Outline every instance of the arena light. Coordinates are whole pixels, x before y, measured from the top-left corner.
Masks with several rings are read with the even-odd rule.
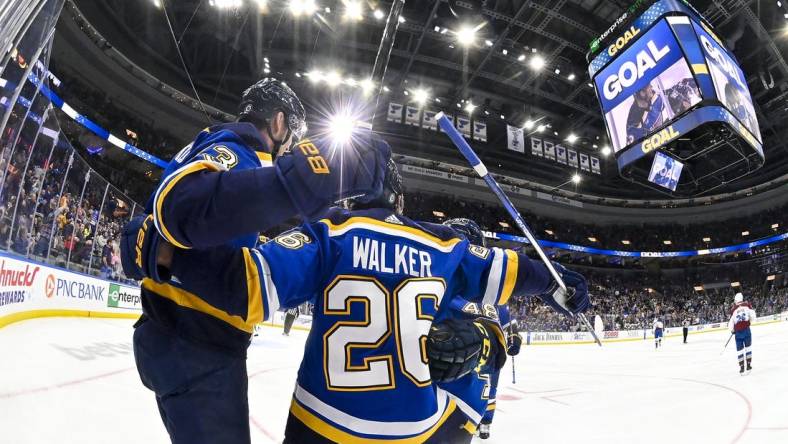
[[[509,228],[510,226],[507,222],[503,221],[498,221],[499,225],[504,228]]]
[[[566,139],[568,143],[573,144],[578,140],[578,136],[572,133],[570,133],[567,137]]]
[[[576,77],[574,73],[570,73],[572,74],[569,74],[567,78],[569,81],[573,81]]]
[[[739,287],[741,286],[740,282],[736,281],[735,282],[731,282],[731,287]]]
[[[580,176],[580,175],[576,173],[572,176],[571,181],[571,182],[575,184],[575,185],[579,184],[582,180],[582,176]]]
[[[316,12],[317,6],[314,0],[290,0],[288,6],[291,13],[294,17],[305,16],[310,16]]]
[[[554,235],[554,232],[551,230],[548,229],[544,230],[546,234],[550,235],[550,236]]]
[[[536,132],[541,133],[545,131],[546,130],[546,126],[542,124],[541,124],[536,128]]]
[[[412,93],[412,101],[416,103],[420,106],[424,105],[429,99],[429,94],[426,90],[422,88],[417,88]]]
[[[363,7],[362,3],[356,0],[343,0],[344,7],[344,11],[343,18],[354,21],[359,21],[363,19]]]
[[[539,55],[536,55],[530,59],[529,64],[530,68],[536,71],[538,71],[544,68],[546,62],[545,62],[544,58]]]
[[[590,242],[595,243],[597,242],[597,238],[593,237],[589,237],[587,238]]]
[[[337,71],[334,70],[329,72],[325,75],[324,79],[326,82],[330,87],[334,87],[342,83],[342,79],[341,74]]]
[[[610,155],[612,152],[611,148],[609,146],[605,145],[606,146],[603,146],[601,150],[601,154],[606,157]]]
[[[373,17],[377,20],[382,20],[385,16],[384,12],[379,9],[375,9],[373,12]]]
[[[672,245],[672,241],[670,240],[663,240],[663,244],[666,245]]]
[[[777,229],[779,228],[779,224],[777,223],[773,224],[771,226],[772,229]]]
[[[153,5],[157,8],[161,8],[162,6],[160,0],[152,0]]]
[[[210,0],[209,5],[221,9],[239,8],[242,4],[242,0]]]
[[[749,236],[750,234],[750,232],[746,230],[744,231],[742,231],[741,234],[743,236]]]
[[[472,115],[477,106],[475,105],[469,100],[465,106],[464,108],[466,112],[470,115]]]
[[[554,70],[554,74],[559,75],[560,75],[561,72],[559,68],[557,68]]]
[[[533,129],[536,124],[536,122],[530,119],[526,121],[523,126],[524,128],[525,129],[529,131]]]
[[[774,281],[776,278],[776,276],[772,274],[772,275],[767,276],[766,281]]]
[[[319,83],[324,77],[323,73],[319,70],[314,70],[312,71],[311,71],[306,74],[309,79],[311,83]]]
[[[365,79],[361,81],[360,80],[359,85],[362,89],[363,93],[366,95],[371,94],[373,90],[375,85],[373,81],[370,79]]]
[[[629,245],[632,243],[628,240],[623,240],[620,242],[624,245]]]
[[[257,4],[258,8],[261,13],[267,12],[268,10],[268,0],[253,0],[253,3]]]
[[[335,144],[344,145],[352,139],[356,126],[356,121],[349,113],[343,112],[331,117],[329,121],[329,133],[332,140]]]
[[[477,28],[469,25],[462,25],[455,33],[456,41],[461,45],[465,47],[471,46],[475,43],[476,39]]]
[[[697,285],[693,287],[695,291],[697,291],[699,292],[704,290],[704,287],[701,285]]]
[[[707,243],[711,242],[711,238],[709,237],[704,237],[702,240]]]
[[[493,42],[490,40],[485,40],[485,45],[489,47],[492,47],[493,46]]]
[[[523,54],[522,54],[518,56],[517,60],[521,62],[525,60],[526,56]]]

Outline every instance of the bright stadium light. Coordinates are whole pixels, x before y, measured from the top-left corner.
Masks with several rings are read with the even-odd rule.
[[[349,20],[356,21],[363,19],[363,6],[361,2],[356,0],[343,0],[344,8],[344,12],[343,17]]]
[[[536,128],[536,132],[541,133],[545,131],[546,127],[545,125],[541,124]]]
[[[257,4],[259,11],[263,13],[268,11],[268,0],[253,0],[253,3]]]
[[[292,15],[296,17],[302,16],[310,16],[316,12],[317,6],[314,0],[289,0],[289,9]]]
[[[536,71],[540,70],[544,67],[546,63],[544,59],[544,58],[539,55],[535,55],[530,59],[529,64],[530,68]]]
[[[605,145],[606,146],[603,146],[601,150],[601,154],[606,157],[610,155],[612,152],[611,148],[609,146]]]
[[[311,83],[319,83],[324,77],[322,72],[318,70],[314,70],[312,71],[311,71],[306,74],[309,79]]]
[[[327,84],[331,87],[334,87],[340,84],[341,84],[342,80],[341,74],[337,71],[334,70],[329,72],[325,75],[325,80]]]
[[[462,25],[455,33],[457,42],[461,45],[465,47],[471,46],[475,43],[476,37],[476,28],[468,25]]]
[[[536,123],[535,121],[528,119],[524,124],[524,129],[528,130],[529,131],[533,129]]]
[[[370,94],[374,88],[374,82],[370,79],[366,78],[368,79],[360,80],[359,85],[362,89],[365,95]]]
[[[345,144],[351,140],[357,123],[348,113],[340,113],[331,117],[329,121],[329,134],[334,143],[341,145]]]
[[[153,5],[157,8],[161,8],[162,6],[160,0],[152,0]]]
[[[375,9],[373,12],[373,17],[377,20],[382,20],[385,16],[384,12],[379,9]]]
[[[567,78],[569,81],[573,81],[576,77],[574,73],[570,73],[572,74],[569,74]]]
[[[469,100],[465,106],[465,110],[469,115],[473,114],[474,110],[478,107],[475,105]]]
[[[521,62],[525,60],[526,56],[524,54],[520,54],[517,59],[517,60]]]
[[[566,139],[568,143],[573,144],[578,140],[578,136],[572,133],[570,133],[567,137]]]
[[[572,177],[571,179],[572,183],[576,184],[576,185],[580,183],[582,181],[582,177],[579,174],[575,173]]]
[[[412,100],[416,103],[420,105],[424,105],[427,101],[429,99],[429,95],[427,91],[424,89],[420,88],[413,91],[413,96]]]

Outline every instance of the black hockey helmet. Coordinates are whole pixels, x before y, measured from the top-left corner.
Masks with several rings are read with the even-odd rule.
[[[238,110],[238,121],[251,123],[261,129],[265,127],[271,136],[268,124],[275,114],[280,111],[284,113],[288,129],[295,143],[305,135],[307,129],[305,109],[295,92],[283,82],[275,78],[266,77],[253,84],[243,92]]]
[[[442,224],[450,227],[465,237],[471,244],[479,246],[486,246],[486,240],[482,231],[478,224],[474,221],[466,218],[455,218],[446,221]]]
[[[389,158],[386,168],[382,193],[378,196],[369,200],[363,201],[352,199],[347,202],[349,207],[355,209],[378,208],[388,208],[393,210],[398,214],[402,214],[404,207],[404,193],[403,180],[396,163],[392,158]],[[387,143],[378,138],[377,142]]]

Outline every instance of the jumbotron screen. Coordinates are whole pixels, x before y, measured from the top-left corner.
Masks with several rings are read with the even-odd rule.
[[[662,19],[595,76],[595,80],[613,149],[617,152],[641,140],[657,131],[682,113],[701,101],[701,94],[680,46],[667,21]]]
[[[681,119],[682,115],[705,99],[716,100],[722,103],[757,140],[761,140],[760,133],[752,101],[743,73],[733,57],[710,31],[693,19],[678,20],[674,17],[661,19],[644,32],[633,26],[627,40],[635,42],[618,53],[615,44],[606,50],[613,59],[594,75],[594,80],[613,149],[617,153],[653,135],[670,124]],[[684,51],[693,47],[689,39],[699,39],[704,55],[696,54],[707,63],[690,64]],[[704,96],[696,78],[697,74],[708,74],[712,79],[715,88]],[[692,36],[688,36],[686,27],[680,32],[675,28],[680,25],[688,26]],[[676,35],[684,36],[689,41],[685,42]]]

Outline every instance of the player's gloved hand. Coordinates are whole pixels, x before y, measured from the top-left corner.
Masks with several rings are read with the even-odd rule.
[[[539,296],[543,301],[557,311],[567,316],[573,316],[587,310],[590,304],[586,278],[578,273],[570,270],[558,263],[553,262],[554,266],[568,288],[565,292],[554,280],[548,291]]]
[[[516,333],[509,336],[507,340],[507,354],[510,356],[515,356],[519,354],[521,347],[523,339],[519,334]]]
[[[340,146],[325,139],[311,141],[306,139],[297,145],[287,154],[279,157],[275,164],[278,176],[293,203],[300,213],[310,220],[317,218],[331,205],[338,201],[351,198],[361,202],[368,202],[379,196],[383,191],[383,183],[387,163],[391,155],[391,148],[385,141],[372,135],[371,131],[364,130],[354,136],[352,141]]]
[[[127,278],[138,280],[149,278],[157,282],[163,282],[169,280],[170,276],[168,269],[158,266],[157,256],[160,245],[163,241],[153,223],[153,215],[143,215],[135,217],[124,227],[120,240],[121,260],[123,270]]]
[[[438,382],[450,382],[456,380],[485,365],[492,362],[496,369],[502,367],[506,359],[505,354],[500,352],[500,344],[493,330],[494,326],[490,321],[480,319],[474,320],[466,320],[450,319],[439,323],[433,324],[427,337],[426,350],[429,362],[430,374],[433,381]]]

